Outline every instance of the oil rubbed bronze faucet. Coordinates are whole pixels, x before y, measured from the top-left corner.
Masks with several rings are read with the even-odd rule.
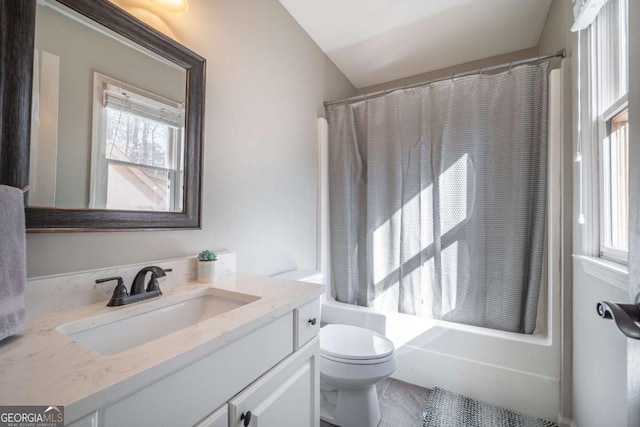
[[[155,266],[150,266],[142,269],[137,273],[131,286],[131,291],[128,292],[122,277],[113,277],[101,279],[97,279],[95,283],[101,283],[113,280],[117,280],[117,285],[114,290],[111,299],[106,306],[119,306],[129,304],[135,302],[144,300],[162,295],[159,285],[158,279],[164,278],[167,275],[164,273],[172,271],[172,269],[165,269]],[[149,274],[150,276],[145,288],[145,280]]]

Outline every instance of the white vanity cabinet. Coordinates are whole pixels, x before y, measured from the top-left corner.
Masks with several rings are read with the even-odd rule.
[[[317,327],[306,320],[319,317],[319,301],[314,300],[251,332],[241,338],[164,378],[101,410],[99,427],[146,426],[168,426],[227,427],[231,426],[274,427],[288,426],[319,427],[319,341]]]

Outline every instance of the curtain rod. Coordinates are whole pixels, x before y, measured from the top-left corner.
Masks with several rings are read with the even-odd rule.
[[[564,48],[551,54],[533,57],[492,66],[480,68],[476,70],[460,73],[427,81],[390,89],[378,91],[366,94],[349,97],[340,100],[324,102],[325,107],[337,105],[346,104],[366,99],[373,98],[400,90],[415,88],[429,85],[438,82],[488,72],[520,65],[535,61],[540,61],[557,57],[563,58],[567,55]]]

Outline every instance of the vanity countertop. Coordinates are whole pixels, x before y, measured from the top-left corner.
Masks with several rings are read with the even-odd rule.
[[[223,347],[300,306],[320,296],[324,291],[324,286],[274,278],[233,273],[224,276],[209,284],[191,283],[165,292],[165,297],[210,287],[257,296],[257,300],[223,314],[117,354],[101,355],[56,330],[57,326],[102,314],[126,309],[139,304],[150,304],[162,297],[120,307],[106,307],[106,302],[84,306],[28,320],[23,333],[0,344],[0,405],[65,405],[65,419],[71,421],[105,405],[109,405]]]

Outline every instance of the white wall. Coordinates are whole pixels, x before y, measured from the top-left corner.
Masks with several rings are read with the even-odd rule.
[[[576,149],[578,116],[578,44],[577,33],[569,32],[573,19],[571,2],[567,0],[554,0],[538,46],[541,53],[563,47],[567,48],[566,73],[565,113],[566,119],[563,188],[565,210],[564,221],[566,239],[563,243],[565,272],[563,317],[564,348],[563,353],[563,385],[562,394],[565,399],[562,413],[567,418],[572,418],[578,427],[626,426],[626,340],[617,330],[612,322],[602,320],[597,315],[595,309],[597,302],[602,300],[627,301],[625,291],[586,271],[578,258],[572,262],[571,253],[581,254],[585,237],[585,227],[576,221],[580,212],[579,201],[579,164],[572,161]]]
[[[640,74],[638,70],[640,66],[640,2],[632,0],[629,3],[629,65],[630,69],[629,78],[629,98],[630,141],[629,156],[631,165],[636,165],[640,159],[640,147],[638,143],[638,136],[640,132]],[[630,186],[630,231],[630,247],[629,290],[627,302],[634,302],[640,289],[640,172],[637,167],[631,167],[629,176]],[[628,404],[627,408],[628,426],[640,426],[640,341],[629,339],[626,340],[627,348],[626,364],[627,368],[627,386]]]
[[[295,268],[314,268],[316,249],[316,182],[317,136],[316,117],[324,114],[323,101],[354,95],[355,89],[282,7],[277,0],[189,0],[190,9],[186,14],[163,17],[182,43],[207,59],[207,75],[203,191],[203,230],[181,231],[29,234],[27,238],[28,272],[29,277],[193,255],[203,248],[232,249],[238,253],[238,271],[269,274]]]
[[[626,426],[627,409],[626,400],[627,382],[626,378],[627,358],[627,338],[619,332],[612,321],[606,321],[598,317],[595,308],[598,301],[626,302],[628,298],[627,292],[585,272],[581,263],[576,261],[574,267],[574,301],[573,364],[573,412],[572,417],[578,427]]]
[[[362,88],[356,89],[358,95],[396,88],[442,78],[461,73],[478,70],[478,69],[533,57],[537,55],[538,51],[537,47],[532,47],[499,55],[472,61],[461,64],[411,76],[404,78]]]

